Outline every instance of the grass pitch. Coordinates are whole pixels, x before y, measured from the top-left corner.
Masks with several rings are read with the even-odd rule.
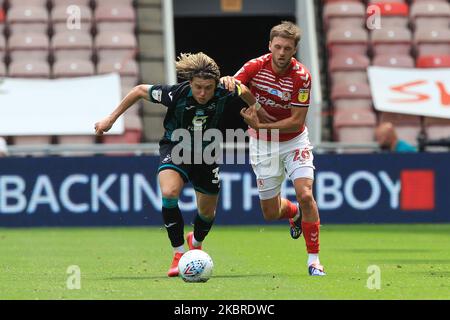
[[[290,299],[450,299],[450,224],[436,225],[326,225],[321,227],[321,260],[327,273],[326,277],[311,277],[307,275],[305,246],[303,238],[291,240],[287,226],[267,226],[236,227],[214,226],[203,247],[212,257],[215,265],[213,277],[206,283],[185,283],[179,278],[167,278],[166,273],[171,261],[172,255],[165,229],[156,228],[69,228],[0,229],[0,299],[225,299],[265,300]],[[68,290],[67,285],[68,275],[67,270],[70,265],[79,266],[81,273],[81,290]],[[373,276],[370,266],[379,266],[381,280],[379,289],[367,287],[369,277]]]

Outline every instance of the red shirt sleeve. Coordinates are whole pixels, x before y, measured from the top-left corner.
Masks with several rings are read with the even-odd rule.
[[[309,107],[310,102],[311,88],[311,75],[309,71],[305,68],[301,68],[300,70],[296,70],[294,87],[293,94],[291,98],[291,106],[296,107]]]
[[[234,78],[238,80],[242,83],[248,87],[249,83],[252,79],[259,71],[261,69],[262,63],[259,58],[258,58],[248,61],[234,76]]]

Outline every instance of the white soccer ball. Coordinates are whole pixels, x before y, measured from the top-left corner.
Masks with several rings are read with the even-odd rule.
[[[213,262],[210,256],[205,252],[201,250],[196,249],[188,251],[180,258],[178,266],[179,274],[185,282],[204,282],[208,281],[212,274],[213,268]]]

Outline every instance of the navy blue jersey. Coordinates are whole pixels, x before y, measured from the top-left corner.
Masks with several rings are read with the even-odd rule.
[[[226,106],[239,98],[241,91],[240,87],[236,86],[235,92],[231,92],[220,85],[216,88],[213,98],[203,105],[198,103],[193,96],[189,81],[187,81],[174,85],[154,85],[150,87],[149,92],[150,101],[162,104],[168,108],[164,121],[165,132],[162,140],[171,141],[172,133],[177,129],[187,129],[193,138],[193,131],[200,128],[204,131],[213,128],[218,130],[219,121],[223,113]]]

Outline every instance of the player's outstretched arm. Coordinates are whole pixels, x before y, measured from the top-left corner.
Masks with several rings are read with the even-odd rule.
[[[240,90],[241,91],[240,94],[241,99],[250,107],[250,106],[254,106],[257,102],[256,98],[253,95],[248,87],[242,84],[239,84]]]
[[[100,136],[104,134],[105,132],[109,131],[117,119],[129,108],[141,99],[145,99],[149,100],[148,89],[149,91],[150,85],[142,84],[141,85],[135,86],[123,99],[114,111],[108,116],[96,123],[95,124],[95,131],[96,135]]]
[[[220,77],[220,82],[223,86],[226,89],[232,92],[234,92],[237,85],[243,85],[242,82],[235,78],[231,76],[225,76],[221,78]],[[268,123],[276,121],[276,118],[270,115],[269,113],[259,106],[257,108],[257,114],[259,118],[260,121],[264,123]]]
[[[220,83],[224,86],[223,87],[231,92],[234,92],[235,90],[236,85],[242,84],[240,83],[242,82],[238,80],[231,76],[225,76],[219,79]]]

